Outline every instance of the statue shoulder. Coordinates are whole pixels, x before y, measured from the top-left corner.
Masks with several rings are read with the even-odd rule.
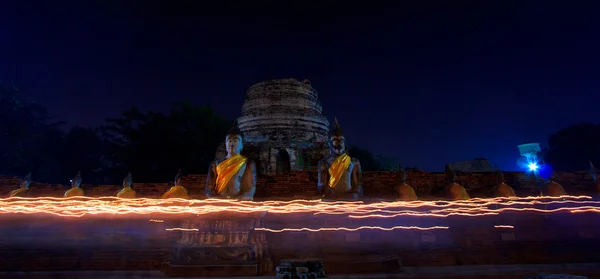
[[[256,162],[253,159],[247,158],[246,162],[247,166],[254,167],[256,166]]]
[[[351,158],[351,162],[356,165],[360,165],[360,160],[356,158],[352,157]]]

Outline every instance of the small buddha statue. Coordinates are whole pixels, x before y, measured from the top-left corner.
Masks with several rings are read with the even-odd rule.
[[[394,187],[397,194],[397,200],[404,201],[413,201],[417,200],[417,196],[415,192],[414,188],[406,183],[406,173],[402,168],[400,165],[397,173],[399,180],[395,187]]]
[[[31,193],[31,191],[29,187],[31,183],[31,173],[30,173],[21,180],[21,181],[18,189],[14,190],[9,193],[9,197],[30,197]]]
[[[496,188],[496,196],[499,197],[516,197],[516,194],[513,188],[506,184],[505,181],[503,172],[502,172],[497,169],[496,170],[496,176],[499,182],[498,186]]]
[[[233,126],[226,135],[225,140],[227,155],[223,158],[218,159],[212,162],[209,167],[205,190],[205,194],[207,198],[225,199],[235,199],[245,201],[252,201],[256,190],[256,165],[254,161],[242,155],[244,137],[237,124],[236,120]]]
[[[450,198],[453,200],[467,200],[471,198],[469,197],[468,193],[464,187],[456,182],[456,176],[455,172],[451,169],[449,165],[446,165],[446,174],[451,184],[450,185],[448,189],[449,190]]]
[[[363,196],[363,180],[361,167],[359,159],[352,158],[346,153],[345,144],[345,138],[338,121],[335,118],[332,130],[330,133],[328,143],[330,150],[330,155],[322,159],[318,163],[318,190],[322,195],[322,199],[337,200],[360,200]]]
[[[188,193],[186,188],[181,185],[182,174],[182,170],[179,170],[174,180],[174,186],[173,186],[166,192],[162,195],[163,200],[164,199],[174,198],[187,199],[188,197]]]
[[[65,198],[71,197],[75,197],[84,196],[84,190],[80,188],[81,184],[81,174],[79,171],[76,176],[71,180],[71,184],[72,188],[66,191],[64,195]]]
[[[131,188],[132,184],[132,177],[131,173],[127,173],[129,174],[124,178],[123,183],[123,189],[118,192],[116,196],[119,198],[129,198],[131,199],[136,198],[136,192]]]

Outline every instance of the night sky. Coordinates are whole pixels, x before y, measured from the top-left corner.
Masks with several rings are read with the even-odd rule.
[[[485,157],[502,169],[516,169],[517,145],[526,141],[537,141],[546,144],[548,136],[559,129],[584,121],[597,122],[600,118],[600,17],[592,1],[413,1],[403,6],[364,6],[371,1],[280,1],[279,6],[260,1],[243,1],[251,4],[200,5],[201,1],[97,1],[26,1],[3,2],[0,17],[0,78],[17,81],[28,94],[49,108],[50,112],[74,125],[94,126],[134,105],[144,110],[168,111],[172,102],[187,99],[198,105],[208,104],[230,119],[239,116],[247,88],[256,82],[277,78],[309,79],[318,91],[327,117],[339,119],[349,145],[357,145],[377,153],[398,157],[404,166],[416,166],[427,171],[441,171],[445,163]]]

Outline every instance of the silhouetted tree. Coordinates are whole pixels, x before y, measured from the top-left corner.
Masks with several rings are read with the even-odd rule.
[[[105,156],[105,143],[99,135],[96,129],[87,128],[76,126],[70,129],[64,137],[62,144],[62,156],[56,159],[61,162],[63,183],[80,170],[81,171],[84,183],[97,184],[112,182],[109,166]]]
[[[385,171],[393,171],[398,170],[398,169],[400,165],[399,161],[397,158],[381,155],[377,155],[376,154],[375,159],[378,164],[378,170]]]
[[[143,181],[152,182],[169,180],[178,169],[191,173],[206,173],[209,165],[214,158],[217,147],[224,139],[225,134],[231,127],[232,123],[208,107],[197,107],[187,102],[181,102],[174,105],[169,115],[153,112],[142,113],[135,107],[123,113],[120,118],[108,119],[106,125],[102,127],[104,138],[110,142],[109,148],[108,159],[115,173],[121,176],[130,171],[135,175],[137,181]]]
[[[354,146],[353,146],[348,149],[348,154],[352,157],[356,158],[360,161],[361,165],[363,171],[374,171],[379,170],[380,167],[378,162],[376,161],[374,156],[370,151]]]
[[[578,124],[559,131],[548,138],[548,148],[542,152],[541,156],[546,163],[550,164],[555,171],[566,171],[585,170],[589,168],[589,160],[600,165],[600,125],[588,123]]]
[[[54,121],[45,108],[24,95],[18,87],[12,82],[0,82],[0,173],[11,175],[22,175],[29,172],[33,172],[37,180],[56,181],[56,174],[61,172],[61,165],[55,161],[60,154],[60,144],[64,133],[59,129],[63,123]]]

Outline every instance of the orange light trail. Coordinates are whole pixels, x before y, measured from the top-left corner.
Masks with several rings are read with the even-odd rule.
[[[494,228],[507,228],[512,229],[515,227],[511,225],[495,225]]]
[[[288,232],[311,232],[334,231],[356,231],[369,229],[374,230],[390,231],[397,230],[424,230],[422,231],[441,229],[447,229],[450,227],[444,226],[425,227],[409,226],[396,226],[387,228],[383,227],[375,226],[360,226],[362,227],[354,228],[339,227],[335,228],[321,228],[317,229],[307,228],[298,228],[300,229],[292,228],[277,229],[261,228],[254,228],[255,231],[263,231],[275,233]],[[193,228],[168,228],[164,230],[171,231],[175,231],[194,232],[199,231],[199,229]]]
[[[296,229],[290,228],[278,229],[260,228],[256,228],[253,230],[260,231],[264,231],[276,233],[285,232],[299,232],[306,231],[310,232],[333,231],[356,231],[369,229],[376,230],[390,231],[397,230],[425,230],[447,229],[450,227],[444,226],[425,227],[409,226],[396,226],[387,228],[383,227],[375,226],[363,226],[356,228],[347,228],[343,227],[333,228],[321,228],[317,229],[305,228]]]
[[[102,198],[52,198],[48,197],[36,198],[16,198],[0,199],[0,215],[15,214],[47,214],[65,217],[82,217],[88,215],[125,215],[129,216],[165,214],[172,215],[201,215],[217,213],[257,213],[286,214],[303,213],[317,215],[346,215],[351,218],[357,219],[374,218],[389,218],[405,216],[426,217],[438,217],[461,216],[470,217],[496,215],[501,213],[520,212],[549,213],[565,212],[574,213],[591,212],[600,213],[600,202],[591,200],[590,196],[564,196],[562,197],[527,197],[480,199],[474,199],[463,201],[426,201],[404,202],[377,202],[373,203],[353,202],[322,202],[318,200],[306,200],[251,202],[228,200],[220,200],[150,199],[146,198],[136,199],[122,199],[110,197]],[[558,207],[553,209],[543,209],[535,207],[554,205]]]

